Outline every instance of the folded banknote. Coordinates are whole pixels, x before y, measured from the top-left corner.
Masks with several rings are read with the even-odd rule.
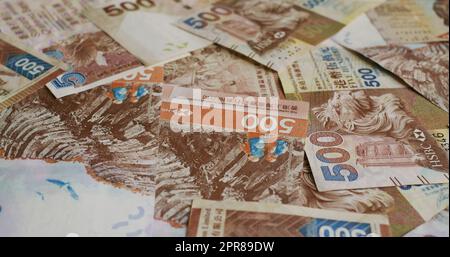
[[[45,84],[64,72],[64,68],[68,68],[64,64],[50,58],[31,49],[20,43],[18,39],[10,37],[4,34],[0,33],[0,112],[4,109],[34,93],[45,86]]]
[[[337,42],[353,50],[374,61],[403,80],[415,90],[447,112],[449,108],[449,66],[448,62],[449,56],[449,23],[448,0],[392,0],[385,3],[358,18],[334,37]]]
[[[171,86],[164,86],[161,109],[160,154],[165,162],[156,172],[156,203],[155,218],[183,226],[187,224],[191,202],[198,198],[213,200],[231,199],[241,201],[260,201],[274,196],[267,194],[267,189],[281,196],[286,193],[285,187],[297,188],[299,182],[294,178],[302,169],[304,158],[303,146],[307,128],[309,107],[306,102],[280,100],[276,98],[261,98],[217,92]],[[288,197],[281,197],[276,200],[286,204],[292,200]]]
[[[188,230],[188,236],[197,237],[295,237],[385,237],[390,235],[389,222],[386,216],[373,214],[359,214],[347,212],[341,212],[267,203],[247,203],[227,201],[222,202],[201,200],[194,200]]]
[[[195,0],[187,4],[181,2],[162,0],[134,0],[130,1],[118,0],[93,0],[86,8],[84,14],[98,26],[143,62],[147,65],[159,65],[174,60],[188,56],[190,52],[211,45],[211,42],[177,28],[171,23],[175,23],[179,17],[185,15],[194,9],[204,6],[211,1],[203,0]]]
[[[180,19],[177,24],[181,28],[238,52],[264,65],[277,71],[293,62],[300,56],[306,54],[309,50],[338,32],[350,21],[366,11],[382,3],[384,0],[361,1],[357,0],[319,1],[295,0],[222,0],[210,5],[204,9],[195,12]]]

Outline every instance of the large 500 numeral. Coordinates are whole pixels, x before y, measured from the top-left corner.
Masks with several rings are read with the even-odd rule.
[[[192,17],[184,21],[184,23],[196,29],[200,29],[205,28],[208,24],[208,22],[214,22],[220,20],[220,16],[224,16],[232,14],[232,10],[225,7],[219,6],[215,6],[213,7],[212,7],[210,12],[203,12],[198,14],[198,18],[196,17]]]
[[[350,159],[350,154],[344,149],[336,147],[343,143],[343,138],[338,134],[334,132],[318,132],[311,135],[310,138],[311,143],[315,145],[323,148],[317,151],[316,158],[320,161],[327,164],[337,164],[331,170],[329,166],[321,165],[321,170],[326,181],[346,181],[346,177],[348,181],[355,181],[358,177],[358,172],[352,165],[342,164]],[[334,158],[326,157],[331,154],[335,154],[339,156]],[[350,174],[346,176],[342,175],[343,171],[346,171]],[[327,139],[329,140],[322,140]]]
[[[154,2],[150,0],[136,0],[136,2],[127,1],[125,2],[120,3],[119,6],[113,5],[108,6],[102,9],[110,16],[117,16],[121,15],[126,11],[136,11],[140,9],[141,7],[146,8],[151,8],[155,6]]]

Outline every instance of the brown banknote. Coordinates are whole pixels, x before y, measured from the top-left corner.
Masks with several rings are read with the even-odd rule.
[[[268,67],[278,71],[288,65],[323,41],[334,35],[353,19],[368,10],[384,2],[383,0],[360,1],[356,0],[315,1],[301,0],[221,0],[201,10],[196,11],[180,19],[177,24],[181,28],[238,52]]]
[[[52,92],[58,98],[77,93],[102,85],[107,84],[128,74],[132,73],[137,69],[141,69],[142,65],[140,61],[117,43],[105,33],[101,31],[92,23],[81,14],[82,9],[90,0],[71,1],[67,0],[50,0],[28,1],[5,0],[0,2],[0,31],[8,35],[15,36],[27,45],[69,65],[71,69],[46,85]]]
[[[448,183],[448,156],[428,131],[447,127],[448,121],[447,113],[442,111],[408,88],[392,89],[360,90],[333,92],[324,92],[306,93],[302,95],[303,99],[311,103],[312,115],[311,125],[305,150],[311,165],[319,191],[378,187]]]
[[[161,111],[160,154],[166,163],[158,169],[156,176],[156,203],[155,218],[179,225],[187,225],[192,200],[198,198],[217,200],[229,199],[241,201],[260,201],[271,198],[280,203],[288,203],[292,200],[287,195],[297,188],[296,174],[301,171],[304,158],[303,146],[309,111],[308,104],[303,102],[283,101],[271,106],[271,111],[278,111],[278,118],[265,109],[267,105],[254,97],[201,91],[200,99],[211,96],[211,101],[217,101],[213,108],[207,108],[213,102],[204,102],[204,109],[195,100],[192,104],[171,106],[171,100],[180,97],[192,100],[195,92],[190,89],[166,86]],[[257,110],[249,109],[250,113],[237,108],[243,104],[251,103],[256,100],[255,105],[262,104]],[[266,133],[261,130],[266,124],[272,133],[276,130],[280,134]],[[189,118],[174,124],[173,118]],[[229,101],[230,106],[224,105],[225,101]],[[250,127],[259,129],[250,132]],[[210,114],[214,114],[214,118],[210,120]],[[229,96],[233,100],[226,100]]]
[[[194,87],[206,90],[219,91],[229,93],[256,96],[282,96],[283,94],[279,85],[278,75],[274,72],[250,60],[243,58],[232,51],[216,45],[192,52],[191,56],[164,65],[165,78],[164,83],[193,88]]]
[[[0,111],[21,100],[29,95],[34,93],[44,86],[48,82],[64,72],[65,65],[33,50],[20,43],[18,39],[10,37],[4,34],[0,33]]]
[[[369,58],[376,62],[389,71],[401,78],[425,97],[443,109],[449,111],[449,42],[438,42],[412,46],[402,45],[394,45],[364,48],[359,51]]]
[[[296,175],[299,182],[297,188],[292,188],[288,196],[291,200],[289,205],[302,206],[311,208],[366,214],[376,214],[388,216],[392,236],[402,236],[422,224],[429,221],[437,214],[448,206],[449,189],[448,185],[434,185],[398,187],[377,188],[320,192],[317,190],[311,170],[307,161],[305,160],[304,169]],[[188,235],[195,236],[197,230],[192,228],[198,223],[195,219],[200,217],[193,211],[188,229]],[[279,228],[279,226],[269,228],[265,231],[257,231],[268,235],[266,236],[276,236]],[[278,203],[272,199],[267,199],[263,202],[270,203]],[[242,219],[251,220],[254,216],[248,215]],[[242,232],[242,229],[237,228],[236,233]],[[293,235],[284,234],[287,236],[299,236],[299,234]],[[235,233],[228,230],[227,233]]]
[[[359,17],[336,35],[334,39],[341,44],[360,53],[364,56],[374,61],[403,80],[418,92],[437,105],[448,112],[449,108],[449,66],[448,62],[449,54],[448,36],[449,32],[449,0],[391,0]]]
[[[386,216],[373,214],[359,214],[347,212],[340,212],[287,205],[264,203],[249,203],[229,201],[218,201],[198,200],[193,201],[192,208],[188,230],[188,237],[372,237],[386,237],[390,235],[388,220]]]
[[[150,76],[150,70],[146,70],[145,74],[151,80],[147,84],[138,84],[143,82],[141,74],[136,74],[135,79],[126,81],[118,81],[114,84],[100,87],[56,100],[47,88],[43,88],[22,101],[5,110],[0,112],[0,159],[15,160],[43,160],[51,163],[58,162],[77,162],[83,164],[89,174],[98,181],[135,192],[146,194],[154,194],[154,176],[152,171],[158,168],[157,155],[159,119],[158,98],[161,91],[151,78],[156,79],[158,73],[156,68],[156,77]],[[163,75],[161,70],[159,74],[161,80]]]

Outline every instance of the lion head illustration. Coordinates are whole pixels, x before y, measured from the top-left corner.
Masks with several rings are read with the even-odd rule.
[[[392,137],[399,140],[406,139],[413,129],[411,125],[414,121],[405,111],[404,105],[398,97],[392,94],[387,94],[379,96],[369,96],[363,91],[344,91],[342,92],[336,92],[332,98],[325,104],[319,107],[313,109],[313,112],[324,127],[330,130],[342,131],[353,134],[364,135],[379,134]]]
[[[105,55],[108,53],[114,53],[118,54],[127,52],[119,44],[103,32],[97,32],[95,33],[79,34],[59,43],[59,44],[54,47],[59,51],[61,51],[64,56],[64,61],[76,68],[85,67],[94,64],[101,66],[107,66],[107,61]]]
[[[285,1],[275,0],[249,0],[245,1],[238,1],[234,6],[242,16],[256,23],[265,31],[277,31],[281,29],[294,30],[296,29],[299,23],[305,20],[309,17],[309,14],[299,9],[295,5]]]

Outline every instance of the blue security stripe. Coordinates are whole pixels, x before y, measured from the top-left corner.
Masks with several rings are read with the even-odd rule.
[[[54,66],[30,54],[20,54],[18,55],[13,55],[8,57],[5,66],[24,77],[30,80],[34,80],[47,72],[54,67]]]
[[[358,236],[363,236],[368,235],[372,233],[370,224],[364,223],[352,222],[333,220],[320,219],[316,219],[311,222],[305,225],[298,230],[303,236],[310,237],[328,236],[331,237],[345,236],[346,235],[351,236],[354,232],[358,231],[359,232],[363,231],[365,233],[358,233]],[[321,229],[327,233],[326,235],[320,234]]]

